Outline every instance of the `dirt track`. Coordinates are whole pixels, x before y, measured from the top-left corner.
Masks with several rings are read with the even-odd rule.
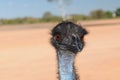
[[[5,31],[1,31],[0,34],[0,80],[57,80],[57,66],[56,55],[54,49],[50,44],[49,42],[50,36],[50,29],[45,28],[41,29],[37,29],[33,29]],[[76,60],[76,66],[81,80],[120,80],[120,25],[108,25],[104,26],[89,27],[85,28],[91,33],[85,37],[86,41],[86,46],[82,52],[77,55]]]

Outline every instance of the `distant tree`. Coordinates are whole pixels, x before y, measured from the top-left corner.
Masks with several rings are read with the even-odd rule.
[[[105,14],[105,18],[112,18],[113,17],[113,13],[110,11],[106,11]]]
[[[71,17],[72,21],[76,21],[74,22],[81,20],[86,20],[87,18],[87,16],[79,14],[75,14],[71,15]]]
[[[49,12],[45,12],[43,15],[42,19],[40,20],[43,22],[52,22],[61,21],[63,19],[61,17],[53,15]]]
[[[52,14],[50,12],[46,12],[44,13],[42,18],[48,18],[52,17]]]
[[[105,14],[105,11],[101,10],[95,10],[91,12],[90,15],[91,17],[95,19],[99,19],[104,18]]]
[[[116,16],[120,16],[120,8],[118,8],[115,12]]]

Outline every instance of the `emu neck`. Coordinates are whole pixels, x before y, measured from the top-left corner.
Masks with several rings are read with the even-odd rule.
[[[59,70],[58,68],[59,72],[59,80],[76,80],[76,76],[74,68],[74,62],[75,54],[73,53],[72,52],[59,50],[57,53],[58,59],[58,66]]]

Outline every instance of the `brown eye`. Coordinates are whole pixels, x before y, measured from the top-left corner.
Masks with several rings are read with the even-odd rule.
[[[84,36],[82,36],[80,37],[81,41],[84,41]]]
[[[56,41],[60,41],[61,39],[61,35],[60,34],[56,34],[58,35],[54,35],[56,36],[54,37]]]

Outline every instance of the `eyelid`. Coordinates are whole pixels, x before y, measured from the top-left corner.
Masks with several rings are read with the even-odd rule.
[[[58,34],[61,35],[61,33],[59,32],[54,32],[53,35],[54,36]]]

